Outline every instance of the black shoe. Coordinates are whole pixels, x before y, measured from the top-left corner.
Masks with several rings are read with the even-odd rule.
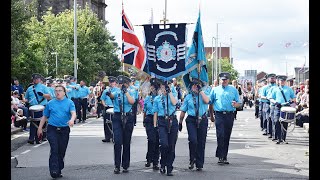
[[[106,139],[102,139],[102,142],[107,142],[107,140]]]
[[[62,178],[63,177],[61,173],[58,175],[58,178]]]
[[[195,169],[198,171],[202,171],[202,168],[198,167]]]
[[[219,158],[218,163],[218,164],[222,165],[220,164],[224,164],[224,162],[223,158]]]
[[[224,158],[223,159],[223,163],[225,164],[229,164],[229,163],[226,157]]]
[[[145,165],[145,167],[150,167],[151,165],[151,163],[150,162],[146,162]]]
[[[268,138],[272,138],[272,135],[271,135],[269,136],[268,137]]]
[[[173,175],[171,171],[169,172],[168,170],[167,175],[168,176],[173,176]]]
[[[56,172],[51,172],[50,174],[52,178],[58,178],[60,174],[59,174]]]
[[[277,139],[275,138],[273,139],[271,140],[273,141],[277,141]]]
[[[30,140],[28,140],[28,143],[33,145],[34,143],[34,141]]]
[[[120,169],[116,167],[114,170],[114,174],[120,174]]]
[[[261,134],[264,135],[265,135],[265,136],[269,134],[265,133]]]
[[[124,173],[128,173],[130,171],[126,168],[125,169],[124,167],[122,172]]]
[[[165,167],[161,167],[160,169],[160,173],[163,174],[167,173],[166,172],[166,171]]]
[[[278,144],[279,144],[283,142],[282,140],[279,140],[275,143]]]
[[[158,165],[153,165],[153,170],[159,170],[159,169]]]
[[[195,161],[193,159],[191,162],[190,160],[189,167],[188,167],[191,171],[194,167]]]

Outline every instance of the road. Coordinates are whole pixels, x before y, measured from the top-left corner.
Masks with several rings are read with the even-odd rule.
[[[205,154],[205,164],[202,172],[192,171],[188,169],[188,159],[189,155],[187,133],[185,124],[182,132],[179,132],[176,148],[176,157],[174,163],[173,177],[168,177],[159,173],[159,171],[154,171],[150,168],[144,167],[147,144],[146,134],[142,122],[142,115],[138,115],[137,124],[134,129],[131,146],[131,160],[129,173],[113,174],[113,144],[100,142],[103,138],[103,130],[102,119],[93,118],[89,118],[86,123],[77,123],[71,130],[69,143],[66,154],[65,161],[65,168],[62,172],[64,177],[61,179],[72,180],[80,180],[89,179],[93,180],[114,179],[124,180],[131,179],[181,179],[185,180],[198,178],[205,179],[224,179],[228,180],[241,179],[309,179],[309,156],[305,153],[309,151],[309,134],[300,127],[296,127],[294,131],[288,134],[287,138],[288,144],[283,144],[277,145],[261,133],[263,133],[259,127],[259,120],[254,118],[254,109],[250,108],[238,112],[237,119],[234,124],[229,149],[228,159],[231,164],[222,166],[217,164],[218,159],[214,157],[217,144],[215,128],[211,127],[208,132]],[[11,154],[12,158],[11,179],[16,180],[42,180],[51,179],[49,172],[48,162],[50,149],[48,141],[38,145],[33,145],[27,144],[28,132],[21,132],[11,136]]]

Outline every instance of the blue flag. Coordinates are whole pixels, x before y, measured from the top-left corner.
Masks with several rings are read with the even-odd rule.
[[[192,42],[191,46],[188,51],[186,61],[186,71],[190,73],[190,76],[194,78],[198,78],[198,69],[200,65],[200,74],[199,76],[201,81],[205,82],[203,83],[208,83],[207,63],[207,60],[205,54],[205,50],[203,40],[201,25],[200,18],[200,11],[199,14],[195,30],[193,35]]]
[[[147,62],[151,76],[167,81],[175,77],[182,75],[185,71],[186,45],[186,23],[179,24],[166,24],[170,27],[165,29],[160,29],[158,24],[152,24],[144,25],[145,41],[146,41],[145,46],[147,57]]]

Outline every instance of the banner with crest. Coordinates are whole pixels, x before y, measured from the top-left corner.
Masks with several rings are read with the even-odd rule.
[[[144,29],[145,39],[145,47],[149,69],[150,74],[155,77],[166,81],[178,76],[182,75],[185,71],[186,45],[186,23],[179,24],[166,24],[170,27],[165,29],[159,27],[162,25],[157,24],[153,24],[143,25]]]

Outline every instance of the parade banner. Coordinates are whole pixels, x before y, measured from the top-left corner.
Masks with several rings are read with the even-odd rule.
[[[140,44],[139,40],[135,34],[134,29],[131,23],[124,12],[124,10],[122,10],[122,62],[126,64],[131,65],[137,68],[138,69],[148,73],[148,67],[146,63],[146,59],[144,49],[142,45]]]
[[[150,75],[160,79],[165,81],[170,80],[175,77],[182,75],[185,71],[186,39],[186,23],[179,24],[166,24],[170,27],[162,30],[159,24],[153,24],[143,25],[144,29],[145,37],[145,46],[147,57],[147,61],[149,68]]]

